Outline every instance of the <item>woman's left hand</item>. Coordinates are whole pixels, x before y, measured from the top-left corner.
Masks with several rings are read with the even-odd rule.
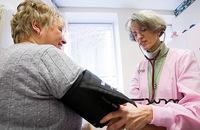
[[[127,129],[125,130],[136,130],[141,129],[151,122],[153,118],[153,111],[151,106],[147,105],[136,104],[137,106],[136,108],[133,104],[127,103],[125,104],[120,106],[119,110],[117,111],[112,112],[105,116],[105,117],[99,122],[104,123],[110,120],[110,121],[107,125],[107,130],[117,130],[122,128],[122,127]]]

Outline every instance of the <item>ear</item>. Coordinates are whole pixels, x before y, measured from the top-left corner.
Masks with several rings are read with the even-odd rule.
[[[39,26],[39,24],[37,20],[33,20],[32,22],[32,26],[33,30],[35,30],[38,36],[39,34],[40,36],[41,30]]]

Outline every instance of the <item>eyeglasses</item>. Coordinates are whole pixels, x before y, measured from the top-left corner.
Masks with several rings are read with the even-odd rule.
[[[133,38],[137,38],[138,34],[142,35],[142,37],[147,30],[147,27],[141,27],[138,32],[133,30],[134,29],[129,30],[131,31],[133,36],[135,37]]]
[[[153,100],[152,102],[147,98],[143,98],[141,99],[132,99],[130,100],[137,101],[146,101],[144,100],[148,101],[148,104],[154,104],[152,103],[158,104],[162,101],[166,102],[164,103],[166,104],[170,102],[177,103],[181,100],[177,99],[170,99],[168,100],[164,99],[160,99],[157,101]]]

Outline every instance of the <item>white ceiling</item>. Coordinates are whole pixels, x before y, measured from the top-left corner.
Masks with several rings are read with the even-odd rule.
[[[54,1],[57,5],[59,7],[83,7],[100,8],[125,8],[142,9],[161,10],[175,11],[174,10],[185,0],[51,0]]]

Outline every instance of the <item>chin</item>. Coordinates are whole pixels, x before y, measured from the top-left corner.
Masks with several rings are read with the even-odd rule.
[[[57,45],[54,45],[56,48],[61,49],[61,46]]]
[[[141,46],[143,50],[148,51],[148,48],[146,48],[142,46]]]
[[[143,50],[148,51],[151,49],[147,46],[142,46]]]
[[[61,50],[62,48],[62,46],[58,46],[57,48]]]

